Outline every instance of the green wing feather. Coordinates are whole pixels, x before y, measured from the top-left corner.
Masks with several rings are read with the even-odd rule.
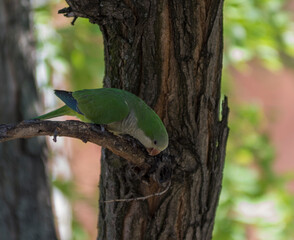
[[[130,111],[128,104],[125,99],[121,91],[117,89],[109,88],[103,88],[99,89],[82,90],[71,93],[78,103],[78,107],[80,111],[84,114],[87,119],[94,123],[101,124],[108,124],[114,122],[120,121],[127,117]]]

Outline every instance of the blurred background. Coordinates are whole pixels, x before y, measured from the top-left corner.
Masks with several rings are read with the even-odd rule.
[[[230,131],[220,204],[217,213],[213,239],[222,240],[287,240],[294,239],[294,89],[294,0],[226,0],[224,8],[224,58],[222,95],[228,95],[231,110],[229,122]],[[42,94],[46,111],[52,110],[62,103],[53,95],[53,89],[64,89],[73,90],[101,87],[104,73],[103,50],[103,39],[98,27],[87,20],[78,18],[73,28],[71,20],[57,14],[58,10],[66,6],[63,0],[34,0],[34,10],[35,34],[37,42],[37,69],[36,73],[39,89]],[[66,138],[59,138],[56,144],[49,137],[47,142],[50,146],[50,169],[57,226],[62,240],[84,240],[95,239],[97,235],[98,191],[100,148],[90,143],[85,144],[77,140]]]

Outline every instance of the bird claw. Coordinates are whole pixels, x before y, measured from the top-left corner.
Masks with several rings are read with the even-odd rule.
[[[105,130],[105,126],[104,125],[100,125],[101,131],[104,132]]]
[[[91,127],[91,131],[92,130],[97,133],[104,132],[105,132],[105,126],[100,124],[101,125],[95,124],[94,123]]]

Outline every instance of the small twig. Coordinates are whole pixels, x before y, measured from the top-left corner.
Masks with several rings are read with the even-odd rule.
[[[78,17],[76,16],[74,16],[74,18],[71,23],[71,25],[75,25],[74,24]]]
[[[58,12],[58,14],[62,14],[66,17],[73,17],[73,21],[72,19],[71,25],[75,25],[74,24],[78,17],[73,11],[71,7],[67,7],[67,8],[60,9]]]
[[[56,144],[57,140],[58,133],[57,129],[54,130],[53,140]]]
[[[103,202],[106,203],[121,202],[125,202],[138,201],[145,200],[152,197],[157,196],[158,196],[162,195],[168,191],[171,185],[171,181],[169,181],[167,186],[163,191],[148,195],[143,197],[139,197],[127,199],[119,199],[107,200]]]
[[[88,18],[88,16],[84,14],[79,13],[73,10],[72,7],[65,7],[67,8],[60,9],[58,12],[58,14],[62,14],[66,17],[69,18],[73,18],[72,23],[71,21],[71,25],[75,25],[74,24],[78,17]]]

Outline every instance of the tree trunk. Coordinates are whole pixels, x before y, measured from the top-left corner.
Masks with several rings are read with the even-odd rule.
[[[193,239],[204,240],[212,238],[213,225],[221,187],[226,142],[228,133],[227,121],[228,111],[226,99],[223,104],[222,120],[219,119],[221,76],[223,42],[222,38],[223,0],[192,0],[188,1],[148,0],[136,1],[130,0],[96,1],[86,0],[82,2],[77,0],[66,0],[75,16],[88,17],[91,22],[99,24],[104,37],[105,57],[105,87],[121,88],[134,93],[144,99],[160,116],[168,130],[170,140],[168,148],[160,158],[168,170],[168,160],[165,164],[164,159],[170,159],[172,168],[172,176],[169,180],[171,185],[166,193],[142,201],[138,200],[106,203],[107,200],[126,199],[149,195],[163,190],[164,186],[147,174],[143,179],[139,177],[140,167],[135,167],[106,150],[103,153],[100,184],[99,239]]]
[[[27,140],[17,140],[0,144],[0,239],[11,240],[21,239],[26,240],[35,240],[45,239],[52,240],[57,239],[54,226],[49,187],[45,170],[46,152],[46,146],[44,140],[37,138]],[[33,56],[34,48],[32,25],[29,0],[18,1],[14,0],[0,0],[0,93],[0,123],[15,122],[31,118],[36,115],[36,108],[38,99],[34,79],[35,64]]]
[[[122,88],[137,94],[153,107],[163,120],[168,130],[170,141],[168,152],[174,159],[176,167],[173,171],[171,182],[171,188],[167,194],[145,201],[138,201],[107,204],[102,202],[106,199],[125,198],[134,194],[143,196],[157,191],[158,187],[156,181],[147,185],[143,182],[133,182],[126,177],[127,167],[123,166],[118,168],[113,163],[117,157],[107,151],[102,161],[100,195],[99,239],[211,239],[213,230],[214,218],[221,186],[227,130],[226,122],[219,123],[220,84],[222,61],[222,1],[164,1],[144,1],[140,3],[129,3],[121,4],[120,8],[107,10],[106,14],[119,12],[125,18],[117,20],[106,19],[101,28],[104,36],[106,67],[105,86]]]

